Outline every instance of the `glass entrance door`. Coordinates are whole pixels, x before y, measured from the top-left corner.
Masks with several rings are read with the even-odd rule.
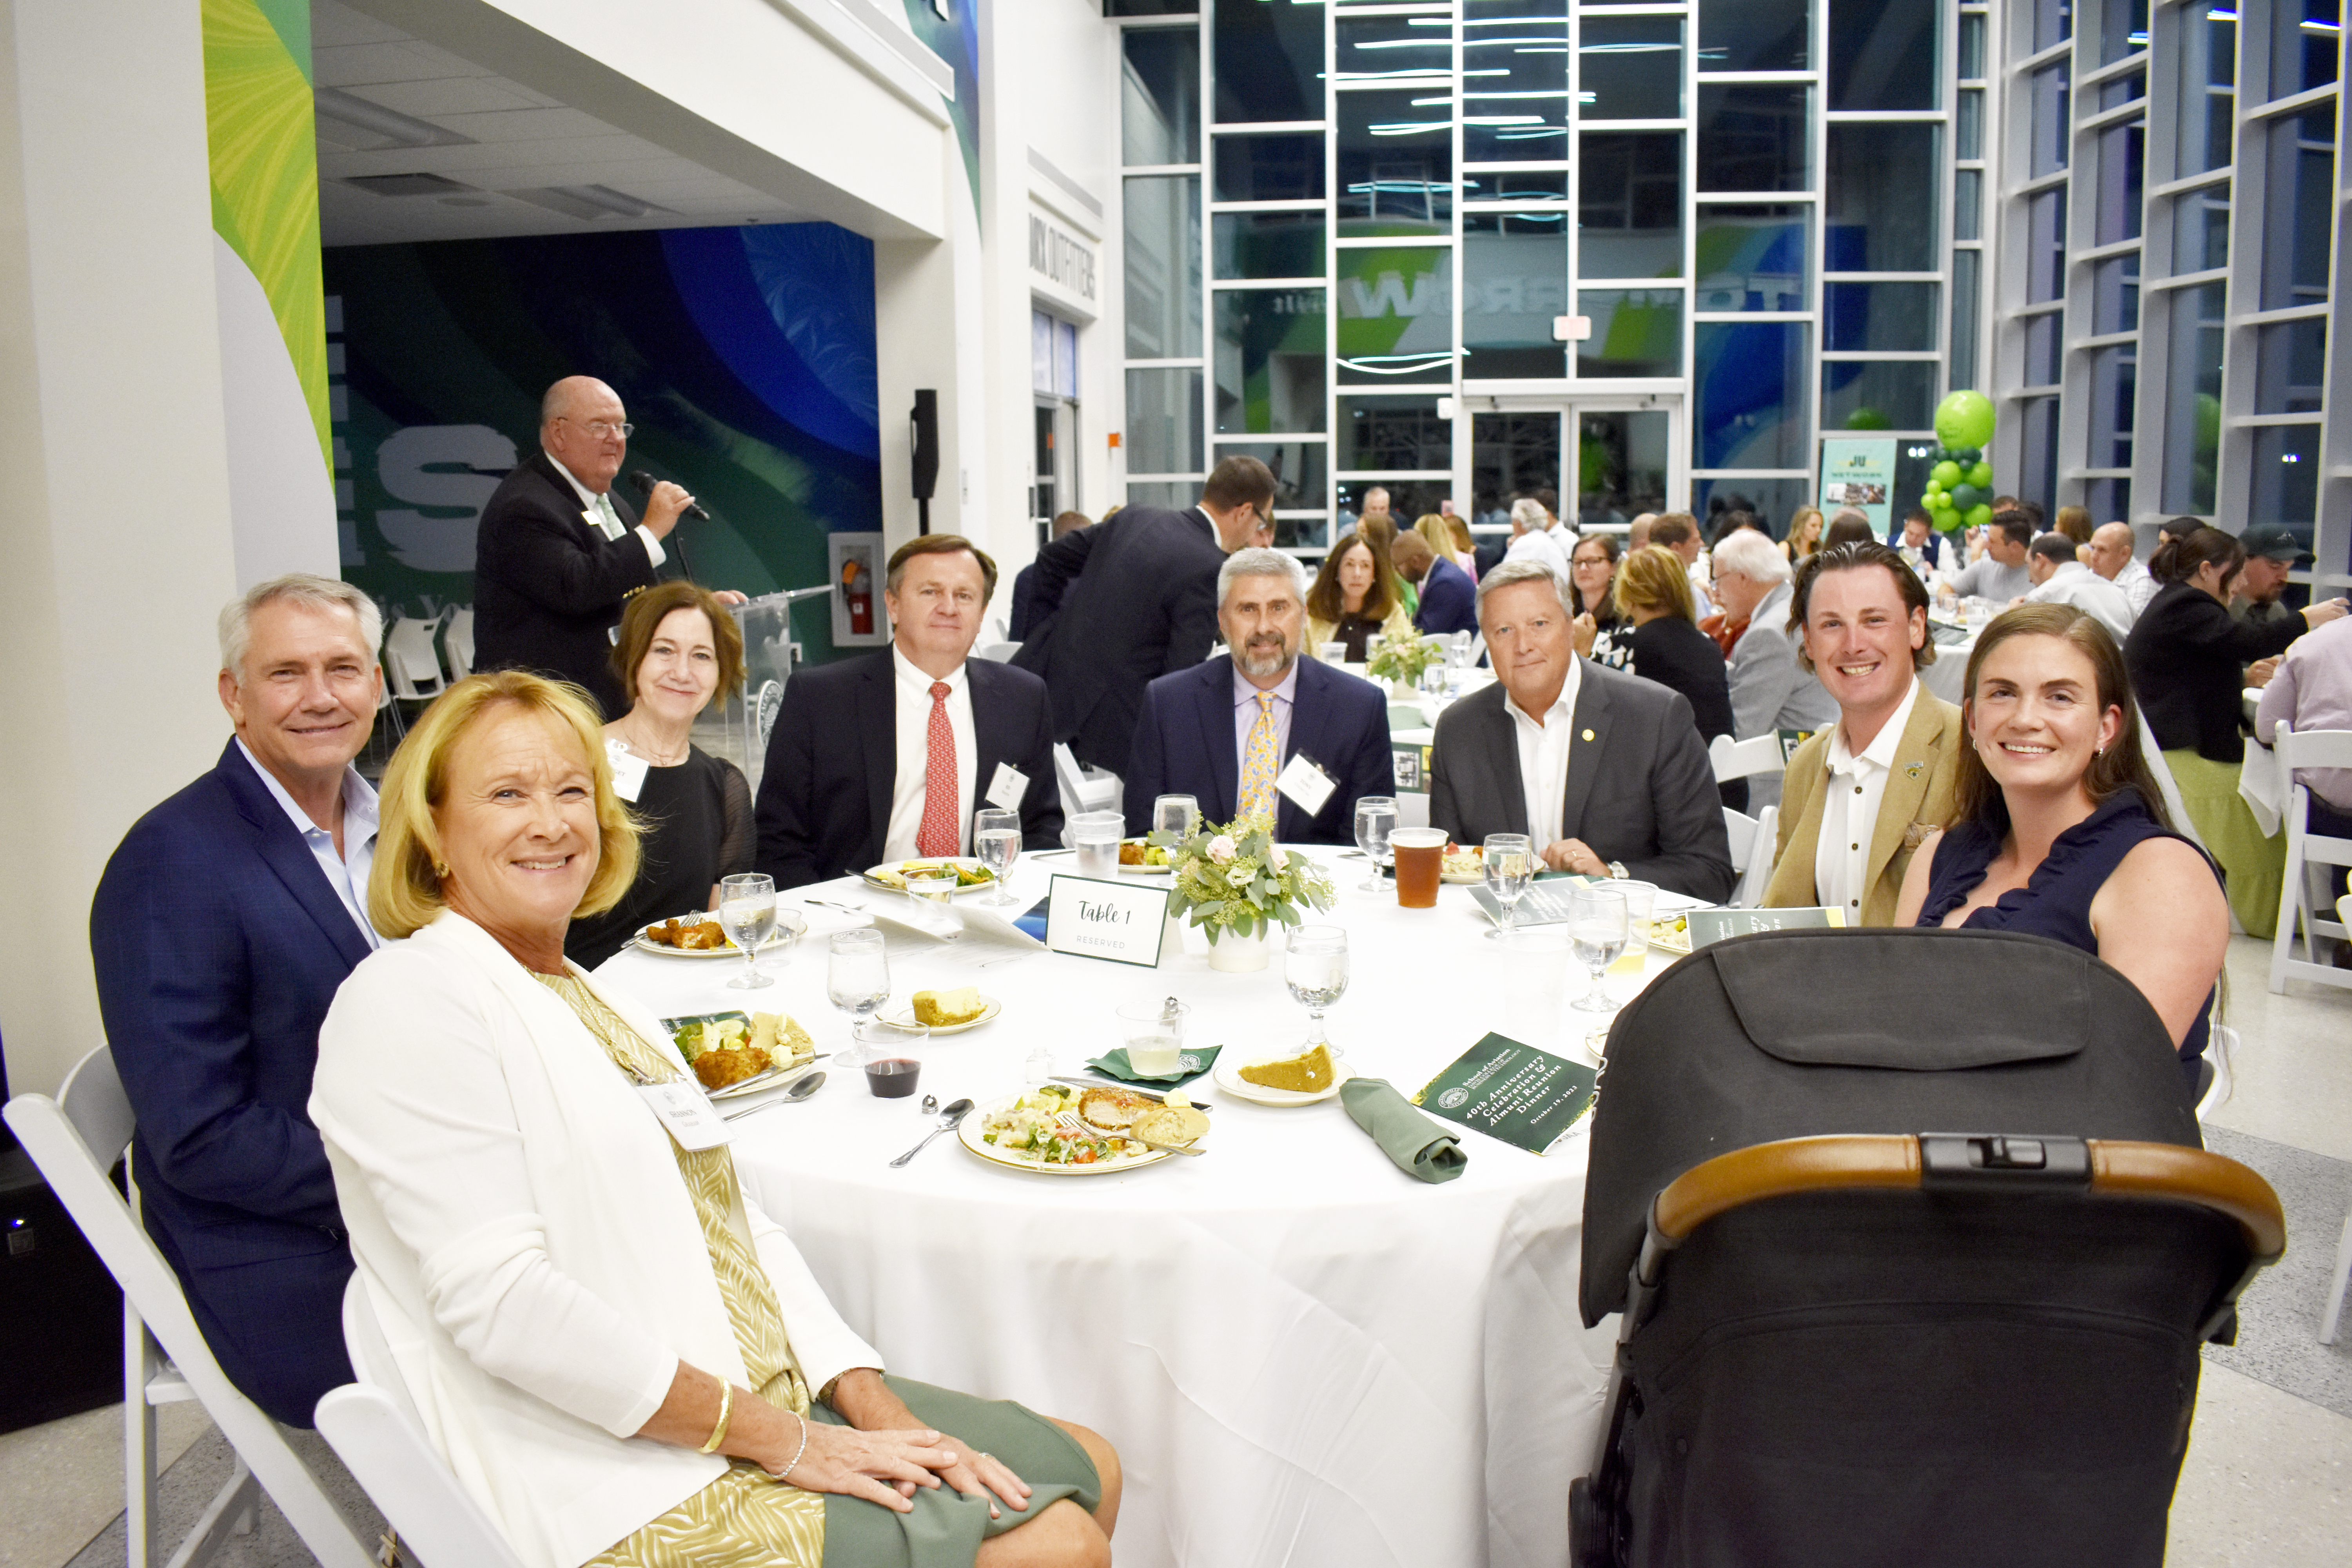
[[[1637,514],[1667,510],[1666,497],[1672,492],[1675,412],[1666,408],[1615,408],[1573,405],[1568,419],[1573,429],[1574,518],[1580,528],[1629,524]]]
[[[1469,481],[1474,524],[1483,531],[1507,531],[1510,505],[1520,496],[1542,496],[1557,513],[1584,528],[1596,526],[1622,531],[1636,514],[1686,508],[1689,480],[1680,400],[1647,396],[1640,399],[1497,399],[1500,407],[1473,411]]]

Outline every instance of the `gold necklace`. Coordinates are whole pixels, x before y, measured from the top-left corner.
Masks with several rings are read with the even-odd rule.
[[[673,754],[665,755],[625,730],[620,732],[624,744],[645,758],[654,766],[669,767],[679,765],[687,760],[691,749],[691,738]]]

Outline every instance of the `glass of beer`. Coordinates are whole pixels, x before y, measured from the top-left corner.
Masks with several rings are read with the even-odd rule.
[[[1444,849],[1449,837],[1443,829],[1422,827],[1399,827],[1392,832],[1390,841],[1395,865],[1398,902],[1402,908],[1425,909],[1436,907]]]

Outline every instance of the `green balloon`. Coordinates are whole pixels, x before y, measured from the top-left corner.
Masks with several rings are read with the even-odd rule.
[[[1980,489],[1989,489],[1993,483],[1992,467],[1987,462],[1979,460],[1973,463],[1966,476],[1968,482]]]
[[[1988,504],[1979,504],[1968,510],[1965,519],[1967,525],[1973,528],[1982,528],[1990,524],[1993,515],[1991,507]]]
[[[1992,403],[1979,392],[1966,390],[1952,392],[1937,405],[1933,424],[1937,437],[1948,447],[1980,447],[1988,442],[1993,434],[1995,412]]]
[[[1969,511],[1989,499],[1978,487],[1969,484],[1955,486],[1949,492],[1954,508],[1963,512]]]
[[[1946,533],[1957,532],[1962,525],[1961,514],[1948,506],[1936,512],[1932,518],[1933,526],[1939,531]]]
[[[1893,428],[1893,421],[1885,413],[1874,407],[1861,406],[1853,410],[1847,417],[1843,428],[1858,430],[1885,430]]]
[[[1921,503],[1932,509],[1943,493],[1942,488],[1931,479],[1923,489]]]
[[[1948,489],[1959,483],[1962,477],[1961,470],[1957,462],[1946,460],[1937,462],[1931,470],[1930,479],[1940,489]]]
[[[1968,447],[1956,450],[1951,455],[1954,460],[1964,465],[1972,465],[1982,459],[1982,452],[1980,447]]]

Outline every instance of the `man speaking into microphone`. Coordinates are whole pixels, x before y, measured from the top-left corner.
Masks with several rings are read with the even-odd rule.
[[[665,544],[683,512],[704,515],[685,489],[668,481],[655,482],[637,520],[614,490],[631,431],[621,399],[609,385],[591,376],[570,376],[554,383],[542,397],[539,451],[517,466],[498,487],[481,513],[477,538],[475,625],[477,668],[527,668],[576,683],[593,694],[608,720],[619,718],[631,705],[610,668],[614,631],[627,596],[656,582],[669,555]],[[742,603],[744,595],[727,590],[717,595],[725,603]]]

